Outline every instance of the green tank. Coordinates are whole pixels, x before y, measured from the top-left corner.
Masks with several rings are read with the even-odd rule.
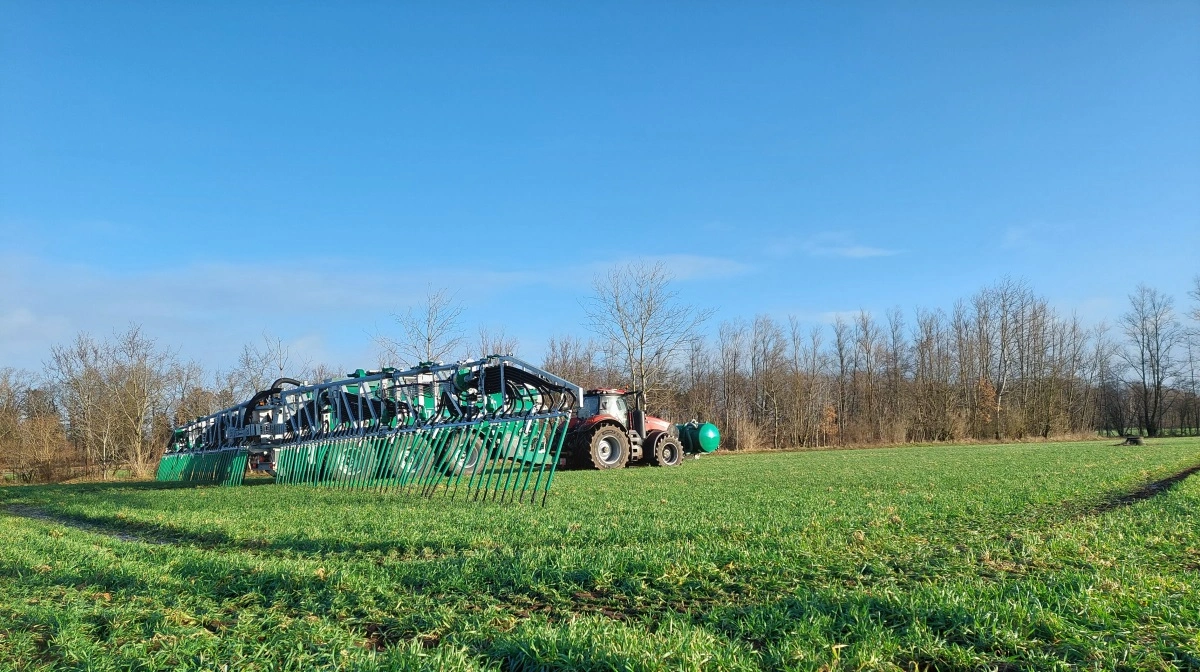
[[[686,452],[691,453],[710,453],[719,449],[720,435],[718,428],[713,423],[702,423],[692,422],[690,423],[676,425],[679,432],[679,436]]]

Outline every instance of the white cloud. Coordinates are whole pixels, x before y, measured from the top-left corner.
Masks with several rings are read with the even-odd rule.
[[[429,286],[450,288],[469,309],[464,325],[469,333],[475,319],[492,319],[498,305],[513,306],[506,314],[518,320],[530,310],[559,312],[555,305],[574,306],[576,298],[587,292],[592,275],[627,260],[598,261],[576,267],[534,266],[498,271],[438,265],[438,260],[386,259],[355,260],[333,259],[298,260],[286,263],[196,263],[142,270],[116,271],[28,256],[0,256],[0,365],[37,370],[54,344],[66,342],[81,330],[102,338],[133,323],[142,325],[148,335],[177,350],[182,358],[199,360],[213,369],[229,364],[245,343],[259,343],[265,331],[284,340],[300,361],[353,364],[371,360],[373,334],[391,324],[391,314],[422,300]],[[750,272],[750,266],[719,257],[679,254],[645,258],[665,263],[681,282],[723,278]]]
[[[901,253],[901,251],[879,247],[859,244],[849,234],[833,233],[826,233],[812,237],[803,245],[803,249],[811,256],[827,256],[857,259],[891,256]]]

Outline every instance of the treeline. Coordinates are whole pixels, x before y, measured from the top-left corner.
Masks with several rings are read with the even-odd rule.
[[[717,422],[729,449],[768,449],[972,440],[1017,440],[1134,432],[1151,436],[1200,432],[1200,277],[1191,295],[1196,303],[1182,320],[1172,298],[1144,285],[1137,288],[1118,325],[1085,325],[1074,315],[1061,315],[1024,282],[1007,279],[963,299],[950,308],[839,315],[827,326],[764,315],[719,323],[713,337],[700,334],[712,312],[677,302],[669,273],[660,265],[634,263],[595,278],[588,310],[587,338],[572,334],[550,338],[542,366],[585,387],[627,387],[647,390],[652,412],[676,420],[702,419]],[[148,337],[137,325],[103,340],[82,333],[72,342],[53,346],[39,374],[0,367],[0,475],[27,483],[85,475],[151,475],[173,426],[242,401],[283,375],[316,381],[340,376],[343,369],[295,360],[282,340],[265,334],[262,343],[245,345],[237,362],[227,369],[209,370]],[[460,324],[463,307],[445,290],[431,291],[425,303],[396,316],[400,338],[378,337],[381,365],[403,365],[403,359],[443,359],[519,351],[519,344],[501,328],[479,328],[476,342],[466,338]]]
[[[652,406],[671,418],[708,418],[720,424],[728,447],[745,449],[834,446],[970,440],[1011,440],[1130,433],[1151,435],[1200,432],[1200,330],[1187,328],[1176,316],[1172,299],[1148,287],[1138,287],[1118,325],[1084,325],[1076,315],[1061,315],[1024,282],[1006,279],[958,302],[949,310],[919,309],[908,315],[897,309],[878,317],[866,311],[835,317],[832,325],[806,325],[795,318],[780,320],[768,315],[720,323],[715,339],[691,338],[681,344],[657,385],[649,387]],[[550,340],[546,366],[589,387],[633,383],[627,349],[614,339],[585,341],[569,336]],[[1193,328],[1200,322],[1200,277],[1191,316]],[[654,322],[650,314],[623,326],[635,332],[639,322]]]
[[[232,368],[208,372],[198,362],[181,360],[176,353],[146,336],[138,325],[102,340],[80,333],[73,342],[53,346],[40,374],[0,367],[0,475],[21,482],[52,481],[74,476],[147,476],[153,473],[173,426],[243,401],[292,367],[291,357],[280,339],[264,336],[264,344],[247,344]],[[304,365],[297,374],[316,379],[338,375],[326,367]]]

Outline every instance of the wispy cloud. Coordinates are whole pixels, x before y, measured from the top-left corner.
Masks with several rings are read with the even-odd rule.
[[[391,323],[391,314],[421,301],[429,286],[449,288],[469,309],[468,321],[488,315],[499,303],[522,307],[506,313],[516,322],[570,309],[589,290],[592,276],[633,259],[620,258],[570,267],[558,265],[516,267],[512,270],[462,268],[431,261],[423,263],[409,261],[390,269],[346,259],[311,259],[284,264],[242,263],[197,263],[168,268],[117,271],[26,255],[0,255],[0,351],[0,365],[37,370],[53,344],[65,342],[82,330],[102,338],[135,322],[186,358],[196,358],[215,368],[229,362],[245,343],[259,341],[265,331],[284,339],[301,360],[359,362],[371,348],[370,334]],[[731,259],[700,255],[676,254],[644,257],[646,261],[664,263],[680,282],[699,282],[751,273],[754,267]]]
[[[803,245],[803,249],[811,256],[839,257],[853,259],[860,259],[891,256],[899,254],[899,250],[861,244],[848,234],[836,233],[825,233],[812,237]]]

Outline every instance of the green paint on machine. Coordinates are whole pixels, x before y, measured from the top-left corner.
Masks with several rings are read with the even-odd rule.
[[[240,485],[248,468],[272,472],[277,484],[304,484],[340,488],[412,490],[428,496],[438,493],[497,499],[534,499],[540,491],[544,502],[560,458],[569,422],[583,393],[577,386],[514,358],[497,356],[447,366],[428,362],[410,370],[355,371],[345,379],[313,385],[282,378],[246,402],[186,424],[174,431],[172,441],[160,462],[156,478],[160,480]]]

